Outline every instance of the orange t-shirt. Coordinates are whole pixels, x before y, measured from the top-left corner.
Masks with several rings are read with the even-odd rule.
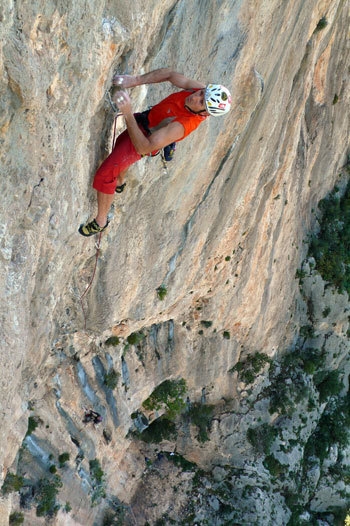
[[[152,107],[148,115],[149,124],[149,128],[155,127],[165,119],[170,118],[172,122],[176,121],[182,124],[184,128],[184,136],[178,140],[182,140],[197,128],[201,122],[202,122],[208,117],[191,113],[185,106],[185,100],[194,90],[184,90],[173,94],[164,99],[159,103]]]

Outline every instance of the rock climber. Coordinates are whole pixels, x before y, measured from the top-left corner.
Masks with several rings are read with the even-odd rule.
[[[83,422],[83,423],[87,423],[92,422],[96,425],[97,425],[103,421],[102,416],[98,413],[97,412],[90,409],[90,410],[85,411]]]
[[[127,129],[118,136],[112,152],[105,160],[97,171],[94,178],[93,187],[97,192],[97,199],[98,211],[95,219],[79,228],[79,233],[85,236],[90,236],[103,231],[108,225],[108,212],[113,201],[115,192],[121,193],[125,186],[124,179],[128,168],[143,157],[156,155],[159,150],[170,144],[182,140],[195,130],[208,116],[220,116],[225,114],[230,110],[231,102],[230,92],[223,86],[216,84],[202,84],[168,68],[162,68],[139,76],[123,75],[114,75],[113,80],[113,85],[119,88],[113,99],[124,117]],[[146,84],[159,83],[169,81],[172,85],[183,90],[172,94],[146,112],[133,114],[131,101],[126,89]]]

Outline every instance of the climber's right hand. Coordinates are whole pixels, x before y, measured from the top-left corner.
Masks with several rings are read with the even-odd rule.
[[[137,78],[136,76],[128,75],[114,75],[112,79],[113,86],[117,86],[124,90],[124,89],[134,87],[138,85],[137,82]]]

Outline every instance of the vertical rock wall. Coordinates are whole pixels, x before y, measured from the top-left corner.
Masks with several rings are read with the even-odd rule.
[[[142,2],[32,2],[30,6],[5,0],[1,16],[0,142],[2,207],[1,212],[1,342],[2,352],[1,387],[2,435],[0,451],[3,478],[14,461],[27,429],[30,401],[46,425],[38,430],[40,441],[56,454],[68,449],[73,459],[77,447],[72,438],[84,447],[85,459],[101,458],[111,492],[127,502],[135,488],[143,460],[127,433],[131,424],[130,416],[165,378],[186,378],[190,399],[199,401],[205,392],[214,405],[224,397],[238,402],[236,387],[227,371],[242,357],[258,350],[271,356],[292,343],[300,323],[299,292],[295,272],[305,254],[303,240],[314,223],[313,208],[337,181],[339,168],[345,164],[349,133],[348,47],[349,5],[346,0],[299,0],[295,2],[189,1]],[[126,191],[115,199],[111,226],[103,236],[97,264],[95,240],[82,238],[76,233],[79,224],[95,213],[95,196],[90,187],[94,171],[111,146],[112,115],[103,98],[114,71],[136,73],[167,66],[200,80],[222,82],[234,93],[232,114],[222,119],[210,119],[192,136],[180,144],[165,176],[160,159],[144,159],[129,171]],[[108,354],[102,344],[112,334],[125,338],[141,330],[148,335],[142,358],[134,348],[126,355],[122,346]],[[107,443],[100,436],[81,428],[81,415],[85,404],[100,407],[111,441]],[[169,84],[132,89],[135,110],[143,109],[173,91]],[[66,483],[66,497],[75,492],[75,523],[92,525],[99,512],[86,511],[81,483]],[[120,373],[122,382],[112,400],[103,390],[103,376],[111,365]],[[207,467],[218,454],[209,448],[202,451],[185,443],[182,451]],[[162,302],[156,291],[161,285],[168,291]],[[2,514],[7,516],[11,503],[2,501]],[[209,329],[202,322],[212,322]]]

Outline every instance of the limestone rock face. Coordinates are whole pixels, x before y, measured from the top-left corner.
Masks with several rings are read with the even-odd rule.
[[[213,476],[198,489],[198,521],[220,516],[225,498],[218,499],[210,489],[228,478],[237,491],[233,502],[257,507],[246,515],[249,524],[265,510],[277,509],[275,523],[284,525],[291,515],[282,494],[269,491],[269,474],[259,461],[252,467],[246,433],[253,421],[270,421],[267,405],[261,399],[254,414],[246,418],[251,396],[232,371],[236,363],[259,351],[272,359],[294,345],[307,314],[295,275],[305,256],[307,233],[315,227],[316,204],[334,187],[347,160],[349,129],[349,4],[347,0],[297,0],[293,2],[233,0],[187,2],[183,0],[40,2],[23,3],[4,0],[1,12],[0,74],[1,216],[0,228],[1,338],[2,364],[0,373],[1,421],[0,461],[3,479],[20,465],[25,478],[41,479],[62,452],[69,452],[69,462],[59,472],[63,485],[58,496],[62,506],[55,516],[56,524],[101,525],[106,508],[125,513],[125,523],[154,522],[168,513],[178,472],[168,457],[156,460],[166,491],[157,513],[146,512],[141,496],[150,476],[149,490],[159,494],[159,477],[145,471],[145,457],[155,452],[135,438],[135,433],[148,427],[162,412],[144,410],[143,403],[163,381],[185,379],[188,402],[215,405],[210,441],[199,443],[192,427],[186,426],[158,449],[173,450]],[[96,213],[96,197],[91,185],[94,172],[110,150],[113,133],[113,115],[104,97],[114,72],[136,74],[167,66],[204,82],[221,82],[232,91],[232,111],[227,117],[207,119],[195,133],[179,144],[165,174],[160,157],[143,159],[129,170],[125,193],[115,196],[110,225],[96,249],[96,239],[79,237],[78,226]],[[325,325],[321,315],[328,304],[320,282],[306,293],[317,298],[317,329],[330,357],[329,337],[341,351],[333,367],[342,365],[348,350],[348,296],[330,297],[340,315]],[[145,109],[173,91],[170,84],[142,86],[130,90],[135,111]],[[267,482],[247,496],[246,483],[233,470],[257,471]],[[0,524],[7,524],[10,513],[20,507],[15,492],[0,500]],[[99,458],[105,478],[105,496],[100,493],[89,462]],[[104,417],[102,426],[82,424],[85,407],[94,407]],[[186,518],[186,492],[193,478],[190,470],[181,478],[181,512]],[[327,508],[325,489],[321,484],[311,508],[322,511]],[[45,524],[30,505],[23,508],[28,524]],[[275,452],[280,464],[300,462],[298,450],[285,457],[281,450]],[[254,388],[256,397],[269,383],[266,366]],[[320,403],[305,431],[305,442],[323,409]],[[280,428],[291,441],[298,418]],[[39,426],[25,439],[30,416]],[[108,385],[106,374],[116,372],[117,386]],[[112,335],[120,339],[116,346],[105,343]],[[73,510],[62,511],[66,501]],[[119,117],[116,130],[124,128]],[[159,287],[167,294],[160,300]]]

